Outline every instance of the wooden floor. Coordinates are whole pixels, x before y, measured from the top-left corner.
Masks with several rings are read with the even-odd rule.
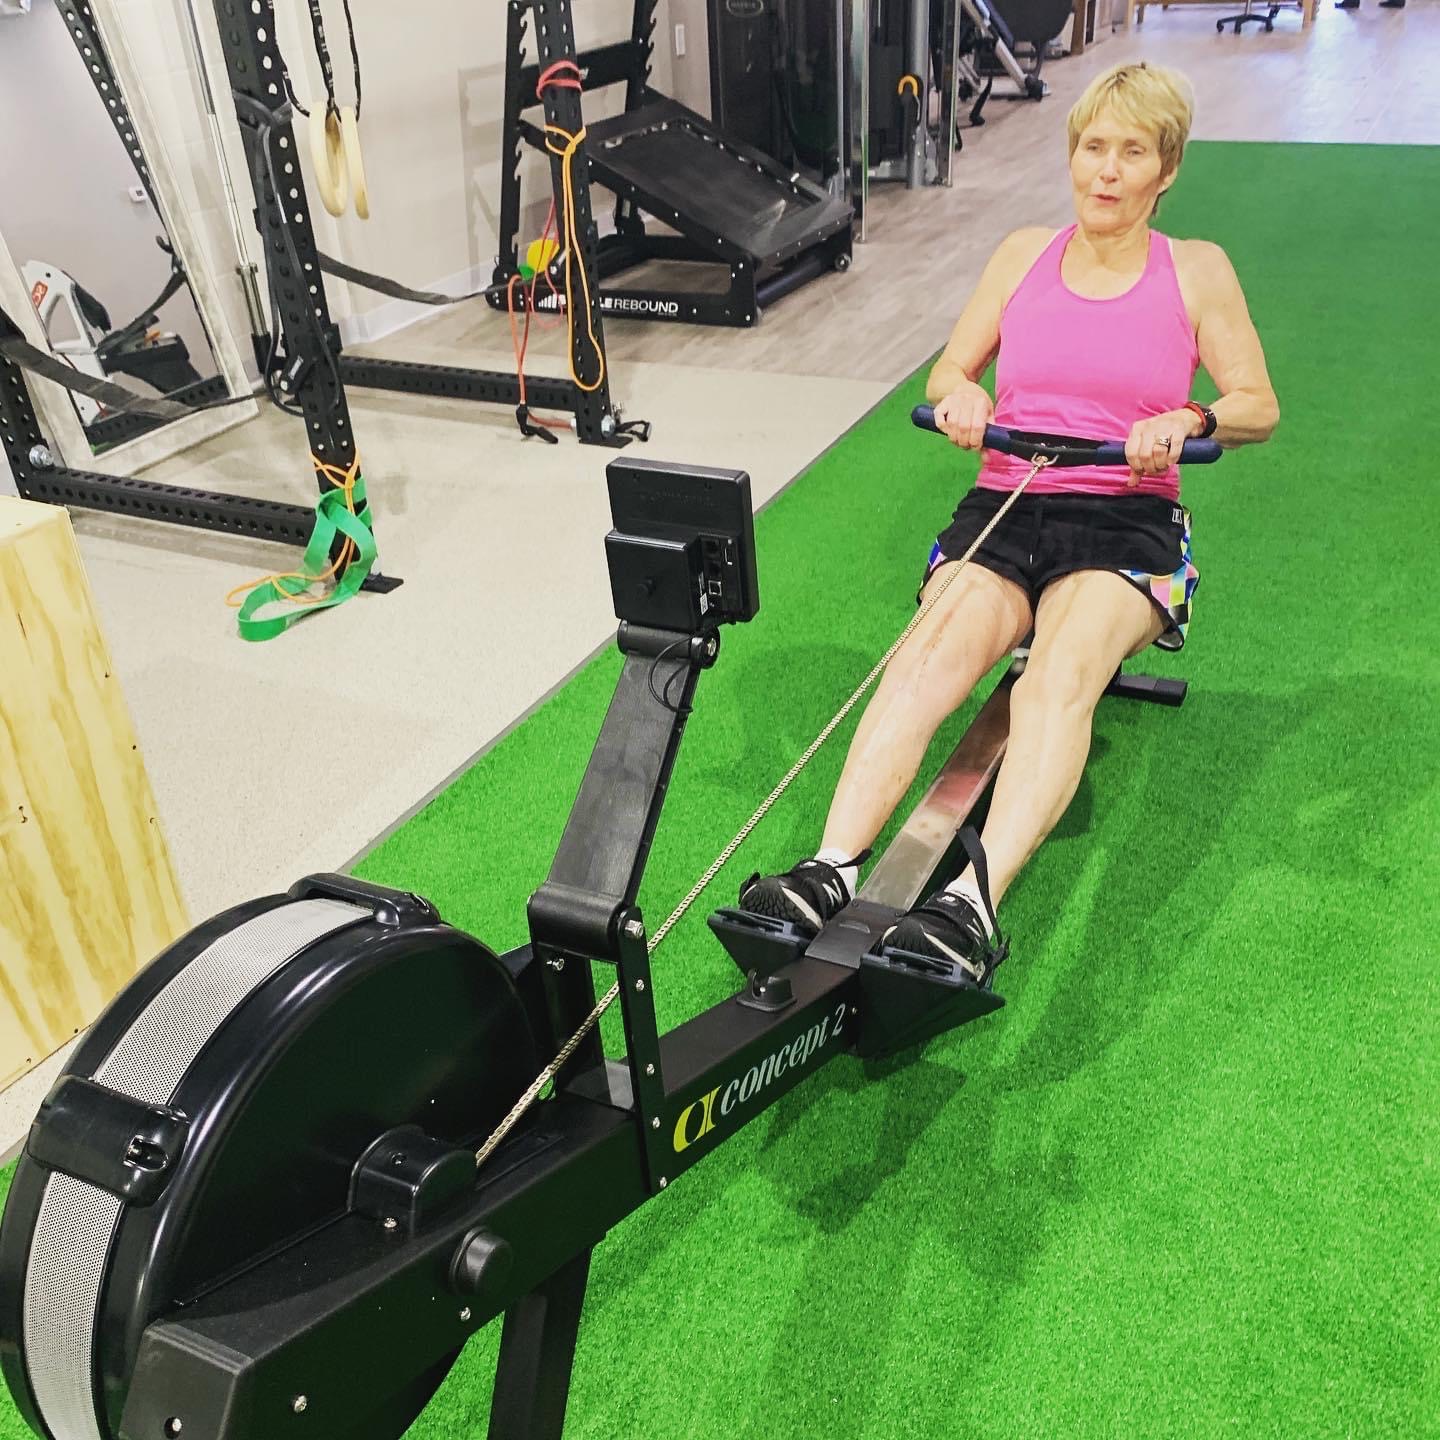
[[[609,452],[521,441],[502,409],[358,392],[351,400],[386,569],[407,582],[390,597],[364,596],[268,645],[243,645],[221,598],[232,585],[294,561],[290,552],[235,538],[78,513],[75,526],[103,623],[136,724],[189,909],[196,918],[315,870],[338,869],[523,716],[614,633],[600,541],[608,522],[602,473]],[[725,332],[612,320],[606,332],[616,395],[655,424],[654,457],[746,467],[755,479],[757,503],[769,498],[943,343],[993,246],[1014,226],[1070,219],[1063,116],[1093,74],[1127,57],[1177,64],[1198,92],[1197,138],[1255,141],[1440,144],[1440,0],[1409,0],[1408,10],[1336,13],[1327,5],[1303,35],[1297,10],[1282,14],[1273,33],[1215,34],[1214,19],[1232,7],[1149,10],[1142,29],[1045,68],[1053,93],[1040,104],[991,102],[985,127],[968,133],[952,189],[886,189],[873,199],[867,240],[848,274],[824,278],[778,303],[755,330]],[[148,472],[155,479],[302,501],[314,498],[302,438],[286,418],[272,413]],[[510,364],[505,321],[476,305],[414,327],[375,346],[384,355],[500,369]],[[0,1155],[21,1138],[65,1055],[62,1051],[0,1097]],[[558,371],[556,331],[536,339],[530,369]],[[292,740],[332,732],[340,716],[346,743],[326,748]],[[1327,243],[1319,232],[1295,236],[1297,246]]]

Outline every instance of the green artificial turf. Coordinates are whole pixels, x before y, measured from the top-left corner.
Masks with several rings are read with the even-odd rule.
[[[1440,924],[1436,471],[1440,284],[1426,246],[1440,228],[1440,151],[1405,147],[1194,145],[1162,219],[1168,232],[1217,239],[1236,262],[1284,411],[1275,441],[1185,476],[1202,581],[1186,651],[1145,656],[1144,667],[1192,682],[1182,711],[1105,701],[1090,763],[1072,808],[1005,901],[1014,954],[998,978],[1007,1008],[893,1063],[832,1062],[616,1230],[596,1252],[571,1394],[568,1436],[796,1440],[800,1437],[1440,1436],[1437,940]],[[640,899],[654,930],[905,624],[928,545],[973,477],[974,461],[907,426],[924,375],[903,384],[757,517],[762,613],[725,634],[719,665],[703,677]],[[524,940],[524,898],[544,877],[620,666],[607,652],[368,858],[362,875],[429,894],[445,916],[502,949]],[[729,994],[738,978],[703,923],[751,870],[784,867],[815,846],[855,719],[851,717],[653,959],[662,1028]],[[474,1340],[411,1435],[426,1440],[483,1434],[498,1327]],[[973,713],[973,704],[939,734],[914,794]],[[672,457],[743,466],[744,454]],[[0,1438],[27,1433],[6,1407]]]

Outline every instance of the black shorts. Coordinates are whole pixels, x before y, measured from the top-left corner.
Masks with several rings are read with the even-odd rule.
[[[1021,586],[1034,609],[1047,585],[1069,573],[1097,568],[1117,573],[1141,590],[1166,620],[1166,628],[1155,642],[1158,647],[1177,651],[1183,646],[1199,575],[1191,554],[1191,518],[1188,509],[1163,497],[1027,493],[1020,496],[974,557],[975,563]],[[966,494],[932,549],[921,587],[939,565],[963,556],[1009,495],[1008,491],[976,487]]]

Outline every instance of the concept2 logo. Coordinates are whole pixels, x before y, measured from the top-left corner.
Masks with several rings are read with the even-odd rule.
[[[716,1128],[717,1119],[729,1116],[736,1106],[750,1102],[788,1070],[802,1069],[813,1056],[840,1035],[848,1006],[842,1002],[829,1014],[766,1057],[762,1062],[750,1068],[743,1077],[733,1079],[723,1087],[717,1086],[684,1108],[677,1118],[673,1136],[673,1147],[676,1153],[683,1152]]]

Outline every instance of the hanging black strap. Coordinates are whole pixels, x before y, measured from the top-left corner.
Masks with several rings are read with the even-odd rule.
[[[171,257],[171,273],[161,293],[131,321],[126,325],[104,336],[96,345],[96,354],[103,358],[128,345],[131,341],[144,333],[161,308],[179,291],[186,281],[185,270],[168,245],[162,239],[161,246]]]
[[[350,6],[350,0],[342,0],[347,27],[349,46],[351,54],[355,93],[355,114],[357,123],[360,117],[362,97],[360,65],[353,21]]]
[[[998,919],[991,899],[987,860],[978,834],[973,827],[966,825],[959,833],[959,839],[974,871],[983,905],[993,933],[999,935]]]
[[[308,118],[309,111],[296,97],[288,68],[283,55],[279,50],[277,38],[276,46],[281,72],[281,79],[290,104],[294,110]],[[264,0],[270,23],[270,32],[273,36],[278,34],[275,11],[274,0]],[[237,91],[237,99],[241,98]]]
[[[425,290],[414,289],[391,279],[356,267],[317,251],[320,267],[322,271],[336,278],[357,284],[364,288],[399,299],[432,306],[448,306],[493,294],[504,294],[505,287],[492,285],[457,296]]]
[[[83,394],[116,413],[139,412],[165,419],[178,419],[195,412],[192,408],[160,397],[150,397],[79,370],[30,344],[17,334],[11,336],[0,331],[0,355],[27,371],[41,376],[70,391]]]
[[[147,395],[79,370],[26,342],[16,322],[0,307],[0,355],[26,371],[39,375],[69,391],[86,395],[114,413],[132,412],[151,415],[164,420],[174,420],[205,411],[253,402],[254,396],[244,394],[199,405],[187,405],[162,396]]]
[[[320,0],[307,0],[315,48],[330,109],[338,108],[333,67],[327,40]],[[355,114],[358,122],[361,109],[361,81],[358,51],[349,0],[343,0],[355,90]]]
[[[337,105],[333,69],[324,28],[324,23],[320,0],[307,0],[316,53],[330,107],[334,109]]]

